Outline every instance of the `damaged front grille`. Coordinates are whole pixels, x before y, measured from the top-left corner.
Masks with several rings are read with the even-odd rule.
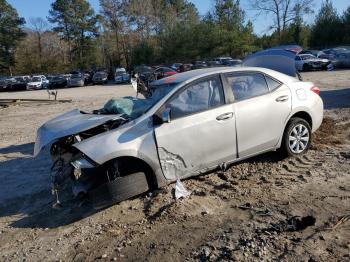
[[[106,180],[111,180],[115,178],[118,168],[113,165],[113,172],[112,172],[104,167],[100,167],[76,148],[73,145],[87,139],[102,133],[116,128],[125,123],[126,119],[119,119],[117,120],[109,121],[104,124],[82,132],[77,134],[64,137],[60,139],[51,146],[50,152],[52,160],[52,166],[50,171],[52,186],[52,194],[56,196],[56,202],[53,207],[62,207],[59,198],[59,192],[62,188],[64,183],[70,178],[73,183],[72,190],[75,197],[85,194],[92,188]],[[96,173],[103,173],[107,175],[98,177]],[[86,164],[82,163],[84,161],[90,164],[86,170]],[[83,166],[78,166],[74,163],[79,163]]]

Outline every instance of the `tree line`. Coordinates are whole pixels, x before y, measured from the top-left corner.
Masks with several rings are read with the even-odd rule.
[[[200,16],[196,6],[188,0],[100,0],[100,9],[97,14],[87,0],[55,0],[52,4],[47,18],[32,18],[27,21],[20,17],[15,9],[5,0],[0,0],[0,73],[5,74],[25,74],[65,72],[76,69],[86,70],[102,68],[111,69],[121,66],[129,68],[139,64],[154,64],[180,62],[188,62],[225,55],[240,58],[255,51],[282,44],[298,44],[306,48],[323,48],[350,43],[350,7],[342,14],[338,14],[331,0],[325,0],[315,17],[315,21],[311,24],[305,23],[305,17],[313,12],[314,0],[250,0],[250,8],[255,10],[258,16],[265,16],[271,23],[267,34],[258,36],[254,34],[252,21],[247,19],[247,15],[239,0],[214,0],[212,9],[204,16]]]

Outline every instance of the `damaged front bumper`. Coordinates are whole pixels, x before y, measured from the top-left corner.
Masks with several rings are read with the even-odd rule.
[[[78,110],[72,110],[47,122],[38,129],[34,150],[34,156],[37,156],[45,146],[51,145],[50,150],[52,161],[51,173],[52,191],[58,197],[58,192],[66,180],[71,177],[73,184],[72,192],[76,197],[82,193],[86,193],[96,185],[105,182],[107,179],[102,176],[100,178],[97,174],[101,172],[105,172],[104,168],[96,163],[81,152],[74,146],[85,140],[104,132],[115,129],[127,121],[120,115],[101,115],[84,113]]]

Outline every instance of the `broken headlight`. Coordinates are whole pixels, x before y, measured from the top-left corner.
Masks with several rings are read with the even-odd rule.
[[[86,159],[82,157],[83,158],[80,158],[76,160],[71,162],[71,164],[74,168],[79,170],[83,169],[94,168],[95,166]]]

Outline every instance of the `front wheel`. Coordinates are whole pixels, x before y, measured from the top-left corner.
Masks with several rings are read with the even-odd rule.
[[[304,64],[303,67],[303,71],[305,72],[310,71],[310,66],[308,64]]]
[[[301,118],[292,118],[289,122],[283,136],[282,144],[281,148],[287,156],[295,156],[300,155],[304,153],[309,149],[311,142],[311,128],[308,122]]]
[[[136,173],[130,174],[123,177],[119,177],[114,180],[101,185],[98,187],[90,191],[89,194],[92,204],[95,209],[99,209],[110,206],[130,198],[141,194],[147,192],[149,188],[145,172],[138,172]]]

